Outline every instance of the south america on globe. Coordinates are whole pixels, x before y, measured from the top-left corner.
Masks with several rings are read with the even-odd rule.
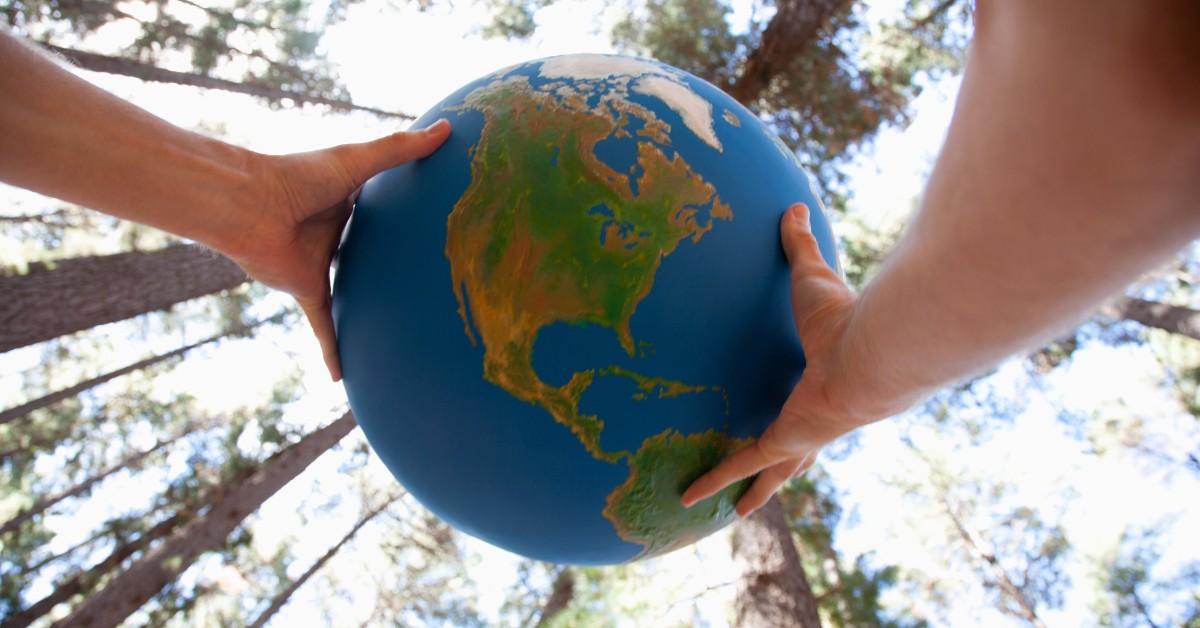
[[[569,55],[533,61],[498,71],[460,88],[415,122],[417,129],[447,117],[452,135],[432,156],[375,175],[361,190],[338,256],[333,308],[347,396],[368,441],[400,483],[432,512],[463,532],[526,557],[568,564],[611,564],[662,554],[696,541],[736,519],[734,504],[749,483],[743,481],[686,510],[679,499],[690,482],[763,432],[803,371],[804,359],[791,316],[787,265],[779,243],[779,219],[789,204],[806,202],[823,258],[838,269],[835,245],[828,222],[794,154],[754,115],[714,86],[678,69],[651,60],[609,55]]]

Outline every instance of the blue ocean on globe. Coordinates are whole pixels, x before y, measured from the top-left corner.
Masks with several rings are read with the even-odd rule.
[[[835,241],[819,200],[795,157],[755,115],[712,85],[681,70],[650,60],[611,55],[571,55],[532,61],[492,73],[459,89],[414,122],[416,129],[446,117],[452,135],[432,156],[379,174],[364,185],[340,249],[334,287],[334,316],[348,400],[373,449],[403,486],[426,507],[456,529],[525,557],[566,564],[611,564],[662,554],[702,538],[736,519],[733,507],[745,481],[687,510],[678,505],[681,493],[692,480],[756,436],[772,421],[803,370],[804,360],[790,311],[788,269],[779,241],[779,219],[789,204],[804,202],[826,263],[838,269]]]

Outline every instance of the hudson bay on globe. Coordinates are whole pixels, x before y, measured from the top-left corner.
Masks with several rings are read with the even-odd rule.
[[[562,564],[611,564],[669,552],[730,524],[744,482],[686,510],[678,501],[690,482],[768,426],[805,365],[790,311],[788,269],[779,241],[779,217],[793,202],[806,202],[823,257],[837,269],[835,242],[819,202],[793,153],[755,116],[716,87],[683,71],[650,60],[609,55],[569,55],[533,61],[494,72],[459,89],[414,122],[417,129],[444,117],[452,123],[451,137],[432,156],[376,175],[362,189],[344,239],[335,276],[333,309],[348,400],[373,449],[405,488],[431,511],[459,530],[521,555]]]

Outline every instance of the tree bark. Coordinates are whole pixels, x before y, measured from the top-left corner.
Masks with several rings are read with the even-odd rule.
[[[267,459],[250,477],[233,487],[210,507],[206,513],[177,531],[161,545],[140,558],[127,570],[113,579],[100,591],[88,598],[55,626],[97,626],[110,627],[118,625],[194,562],[202,553],[219,548],[248,515],[356,427],[354,416],[348,411],[343,416]]]
[[[97,72],[130,76],[144,81],[168,83],[240,93],[276,102],[287,99],[297,103],[323,105],[339,111],[362,111],[381,116],[412,120],[413,116],[360,105],[347,101],[285,90],[261,83],[232,81],[199,74],[168,70],[149,64],[130,59],[65,48],[42,42],[38,42],[43,48],[64,58],[82,69]]]
[[[567,608],[574,597],[575,589],[574,571],[569,567],[563,567],[553,582],[550,595],[542,609],[539,619],[536,625],[539,628],[546,626],[558,615]]]
[[[34,264],[26,274],[0,276],[0,347],[0,353],[92,327],[167,308],[177,303],[239,286],[247,280],[245,273],[232,261],[198,245],[177,245],[151,252],[131,252],[112,255],[74,258],[48,264]]]
[[[388,500],[383,504],[364,515],[341,540],[331,547],[306,570],[302,575],[291,582],[272,599],[269,605],[254,621],[249,624],[249,628],[261,628],[281,609],[285,606],[291,595],[301,587],[335,555],[347,543],[356,535],[358,531],[376,516],[385,510],[400,497],[396,496]]]
[[[1102,312],[1115,318],[1134,321],[1143,325],[1200,340],[1200,310],[1132,297],[1123,297],[1103,307]]]
[[[747,628],[817,628],[821,626],[817,604],[807,580],[781,506],[776,496],[762,508],[736,525],[733,538],[733,556],[741,568],[736,605],[736,626]]]
[[[850,4],[852,0],[777,0],[776,12],[763,32],[758,46],[748,54],[739,77],[725,88],[729,94],[744,105],[752,109],[751,105],[770,84],[773,79],[787,68],[795,58],[802,56],[817,39],[822,29],[834,15],[843,10]]]
[[[248,325],[233,327],[211,337],[178,348],[167,353],[156,355],[89,379],[69,387],[48,394],[20,405],[0,412],[0,426],[22,417],[34,411],[75,396],[111,380],[129,373],[143,369],[184,354],[194,349],[236,334],[243,334],[265,323],[281,320],[283,313],[271,318],[254,322]]]

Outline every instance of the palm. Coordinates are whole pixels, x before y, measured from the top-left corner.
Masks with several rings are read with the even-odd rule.
[[[302,308],[321,344],[325,361],[334,380],[341,377],[330,307],[329,268],[344,226],[350,215],[355,191],[370,177],[383,170],[431,154],[449,135],[449,125],[442,122],[419,132],[397,133],[369,143],[344,145],[312,152],[263,158],[264,198],[251,244],[238,252],[227,252],[251,277],[269,286],[292,294]]]
[[[787,479],[808,469],[823,446],[847,431],[851,422],[847,420],[844,403],[830,387],[829,375],[856,297],[838,275],[825,264],[808,224],[808,210],[803,204],[792,207],[782,220],[781,235],[792,271],[792,302],[797,328],[806,356],[806,369],[777,418],[756,441],[732,455],[711,471],[695,481],[685,493],[683,500],[686,506],[708,497],[733,483],[757,473],[759,477],[738,503],[737,510],[742,517],[762,506]]]

